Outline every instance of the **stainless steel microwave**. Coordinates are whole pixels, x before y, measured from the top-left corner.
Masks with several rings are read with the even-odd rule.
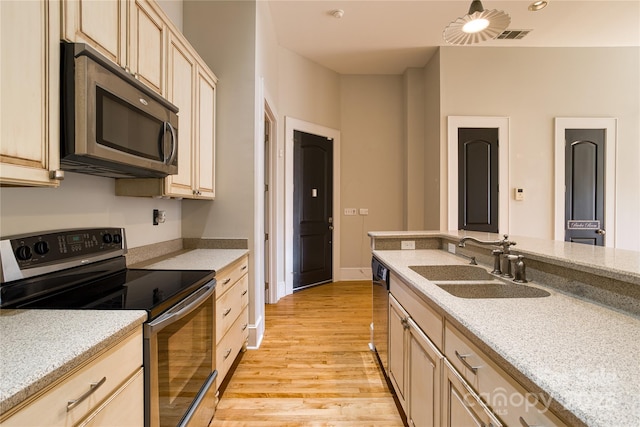
[[[61,47],[62,55],[61,88],[61,166],[62,170],[116,178],[159,178],[178,173],[177,159],[178,147],[178,109],[172,104],[85,44],[63,42]]]

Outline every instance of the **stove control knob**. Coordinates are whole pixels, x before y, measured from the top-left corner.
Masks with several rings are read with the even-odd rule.
[[[122,242],[122,238],[120,234],[114,234],[113,237],[113,243],[118,244],[120,244]]]
[[[29,260],[32,256],[31,249],[27,246],[21,246],[16,249],[15,253],[18,260],[25,261]]]
[[[113,239],[112,235],[109,233],[105,233],[102,239],[104,243],[108,244],[112,243]]]
[[[49,252],[49,247],[47,242],[45,241],[40,241],[35,243],[34,248],[35,252],[40,255],[43,255]]]

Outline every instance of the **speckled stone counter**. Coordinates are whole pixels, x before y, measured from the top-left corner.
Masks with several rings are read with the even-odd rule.
[[[544,287],[552,295],[542,298],[519,299],[466,299],[453,296],[409,268],[413,265],[468,264],[467,260],[440,250],[374,250],[374,255],[408,283],[435,308],[498,362],[509,373],[524,384],[539,390],[553,398],[552,407],[572,424],[585,424],[591,426],[640,427],[640,318]],[[602,259],[596,261],[604,267],[629,273],[628,268],[636,268],[637,259],[632,256],[626,260]],[[589,254],[575,257],[574,262],[583,262]],[[558,254],[550,251],[546,255],[551,257]],[[541,284],[528,283],[536,288]]]
[[[208,270],[219,270],[227,266],[250,252],[245,249],[195,249],[184,252],[159,260],[153,260],[133,266],[134,268],[157,269]]]
[[[0,310],[0,414],[51,384],[105,349],[116,343],[146,320],[147,316],[145,311],[133,310],[9,310]]]

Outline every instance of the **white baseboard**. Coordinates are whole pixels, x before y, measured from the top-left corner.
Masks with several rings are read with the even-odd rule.
[[[341,268],[340,273],[341,274],[340,281],[354,281],[371,280],[372,276],[372,272],[370,267],[359,267],[354,268]]]
[[[264,326],[263,317],[260,317],[255,324],[249,325],[249,330],[248,343],[247,348],[252,350],[258,349],[264,336]]]

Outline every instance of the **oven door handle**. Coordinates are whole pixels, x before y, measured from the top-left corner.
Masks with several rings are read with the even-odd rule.
[[[148,324],[150,334],[153,334],[167,326],[177,321],[186,316],[196,309],[207,299],[212,295],[215,289],[215,281],[211,281],[186,299],[175,308],[170,310]]]

